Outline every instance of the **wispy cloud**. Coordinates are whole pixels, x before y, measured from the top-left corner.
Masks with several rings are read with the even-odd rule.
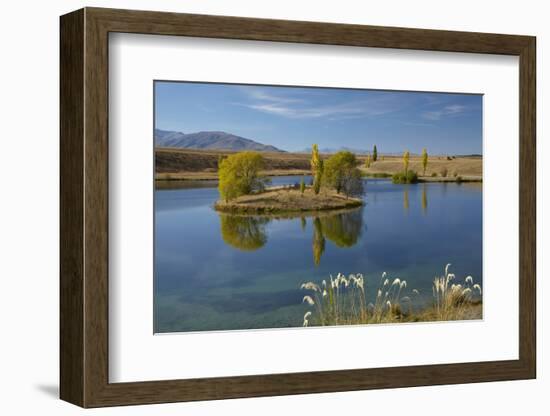
[[[455,105],[450,105],[446,106],[439,110],[435,111],[427,111],[421,114],[424,119],[436,121],[441,119],[444,117],[457,115],[466,111],[467,107],[463,105],[453,104]]]
[[[370,117],[381,115],[397,111],[399,103],[389,96],[374,96],[368,99],[340,102],[332,103],[324,105],[314,104],[310,101],[306,99],[307,93],[300,98],[290,95],[272,94],[260,89],[249,89],[245,91],[249,102],[245,103],[234,103],[257,111],[292,119],[306,119],[325,118],[330,121],[334,121]]]

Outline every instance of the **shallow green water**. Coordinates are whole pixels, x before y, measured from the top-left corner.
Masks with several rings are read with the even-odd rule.
[[[155,332],[244,329],[300,326],[307,307],[300,302],[305,293],[299,285],[306,281],[320,281],[338,273],[362,273],[367,279],[367,295],[372,295],[384,270],[392,278],[397,277],[407,280],[409,290],[415,288],[419,290],[418,305],[431,300],[431,283],[434,277],[442,274],[447,262],[459,279],[471,274],[476,282],[482,283],[482,184],[431,183],[411,185],[395,185],[387,180],[367,180],[364,208],[316,217],[276,218],[231,216],[217,213],[211,206],[219,198],[215,182],[185,182],[180,189],[156,190],[155,198]],[[275,177],[273,185],[299,182],[298,177]]]

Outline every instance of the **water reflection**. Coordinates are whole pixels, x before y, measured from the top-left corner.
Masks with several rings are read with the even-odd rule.
[[[319,218],[317,216],[313,221],[313,239],[312,246],[314,262],[315,266],[318,266],[320,263],[321,257],[325,250],[325,239],[322,228],[322,224]]]
[[[427,193],[426,184],[423,184],[422,188],[421,199],[421,205],[423,214],[426,215],[427,213],[428,204]]]
[[[402,189],[404,189],[403,194],[403,206],[406,214],[407,212],[408,214],[409,206],[409,196],[408,187],[406,186]]]
[[[304,232],[307,228],[307,217],[311,217],[312,231],[312,248],[314,265],[319,265],[326,246],[326,240],[330,241],[338,247],[343,248],[353,247],[359,241],[363,228],[363,207],[348,210],[335,212],[326,212],[322,213],[280,216],[257,216],[235,215],[223,213],[219,213],[221,232],[222,238],[225,243],[241,251],[253,251],[261,248],[268,242],[268,224],[273,221],[288,221],[299,217],[301,228]]]
[[[221,234],[224,242],[231,246],[244,251],[254,251],[264,246],[267,241],[267,235],[265,229],[270,220],[263,217],[248,217],[225,214],[220,214]]]

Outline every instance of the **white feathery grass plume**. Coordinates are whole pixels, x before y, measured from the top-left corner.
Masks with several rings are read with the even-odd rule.
[[[306,282],[301,285],[301,289],[314,290],[312,291],[320,292],[320,287],[316,284],[312,282]]]
[[[326,290],[324,288],[322,295],[324,297],[326,297],[328,294]]]
[[[452,264],[448,263],[445,268],[445,274],[447,277],[448,273],[448,270],[451,265]]]
[[[392,284],[392,286],[396,285],[400,285],[401,281],[399,278],[398,278],[394,279],[394,280]]]
[[[400,287],[401,289],[406,288],[407,284],[405,280],[404,279],[401,283]]]
[[[392,305],[390,301],[388,301],[390,300],[386,301],[386,305],[390,310],[392,306]]]
[[[472,276],[467,276],[465,280],[465,283],[468,283],[473,284],[473,280]]]
[[[482,294],[481,286],[478,284],[474,284],[473,287],[473,289],[477,289],[478,290],[480,295]]]
[[[314,305],[315,303],[313,299],[309,296],[308,297],[307,295],[303,297],[302,303],[306,302],[310,305]]]
[[[383,285],[383,287],[389,284],[389,279],[385,279]]]
[[[308,321],[309,316],[311,316],[311,311],[309,311],[305,313],[303,319],[303,327],[307,327],[309,323],[309,319]]]
[[[418,295],[419,295],[419,291],[417,289],[413,289],[412,292],[413,294]]]

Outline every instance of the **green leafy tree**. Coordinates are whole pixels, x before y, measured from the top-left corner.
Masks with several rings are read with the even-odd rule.
[[[331,156],[326,162],[324,168],[324,174],[323,181],[329,186],[335,189],[338,193],[342,192],[347,196],[361,196],[364,192],[362,177],[361,173],[357,166],[359,164],[355,155],[348,151],[341,151]]]
[[[373,162],[376,162],[378,158],[377,148],[376,145],[374,145],[372,159]]]
[[[426,148],[423,148],[422,153],[422,157],[423,175],[425,176],[428,163],[428,154]]]
[[[321,186],[324,167],[323,161],[320,157],[317,144],[313,144],[312,149],[312,156],[310,161],[313,179],[313,189],[316,195],[319,193]]]
[[[218,186],[221,198],[226,201],[236,198],[242,195],[250,194],[254,191],[262,191],[269,182],[269,179],[260,174],[261,169],[263,169],[265,165],[263,157],[258,152],[247,152],[235,153],[220,161],[219,171],[218,169],[219,184]]]
[[[409,165],[410,155],[409,151],[405,151],[403,155],[403,159],[404,169],[405,176],[407,176],[408,170]]]
[[[304,193],[306,188],[304,179],[302,176],[300,184],[300,191],[303,196]]]

